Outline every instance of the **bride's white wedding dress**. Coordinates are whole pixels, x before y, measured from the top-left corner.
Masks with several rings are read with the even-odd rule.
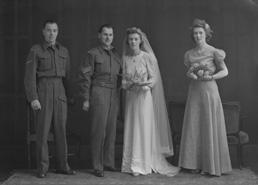
[[[157,75],[155,72],[155,66],[152,61],[150,54],[143,51],[135,57],[129,56],[123,56],[124,68],[124,75],[132,77],[139,76],[149,85],[141,88],[131,90],[127,89],[126,92],[125,109],[125,119],[124,142],[123,151],[122,172],[133,173],[137,172],[141,174],[149,174],[153,172],[169,176],[174,176],[179,172],[180,168],[172,166],[166,159],[164,154],[160,151],[159,140],[157,132],[155,115],[154,110],[152,93],[152,89],[157,81]],[[129,82],[125,78],[123,81],[123,87],[127,88]]]

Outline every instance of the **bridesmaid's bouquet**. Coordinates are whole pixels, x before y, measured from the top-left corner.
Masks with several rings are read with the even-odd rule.
[[[196,80],[202,77],[209,75],[208,67],[206,63],[202,62],[198,63],[194,63],[190,68],[188,72],[189,73],[189,77],[190,77]]]

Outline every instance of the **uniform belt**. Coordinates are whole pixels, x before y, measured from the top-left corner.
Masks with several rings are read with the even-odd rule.
[[[106,81],[108,82],[102,81],[93,81],[92,84],[94,86],[99,86],[109,88],[116,88],[117,86],[117,82],[115,81]]]
[[[38,83],[53,83],[62,82],[62,78],[60,77],[42,77],[38,79]]]

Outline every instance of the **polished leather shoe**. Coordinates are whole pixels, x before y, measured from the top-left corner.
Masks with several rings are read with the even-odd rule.
[[[68,175],[75,175],[76,173],[76,171],[71,169],[70,169],[66,171],[58,171],[60,170],[56,171],[56,173]]]
[[[104,177],[104,172],[100,170],[94,170],[94,175],[98,177]]]
[[[120,168],[112,167],[105,166],[104,169],[104,170],[112,172],[121,172],[121,169]]]
[[[39,172],[37,176],[39,178],[45,178],[46,177],[46,173],[42,172]]]

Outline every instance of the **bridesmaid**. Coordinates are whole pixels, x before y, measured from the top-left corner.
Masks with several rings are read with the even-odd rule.
[[[212,31],[207,23],[203,20],[195,19],[191,28],[191,36],[196,45],[194,48],[186,52],[184,58],[184,64],[188,67],[187,77],[191,79],[186,106],[183,125],[179,159],[179,166],[186,169],[190,169],[192,173],[202,173],[219,176],[232,170],[226,134],[224,114],[216,80],[220,79],[228,75],[228,70],[224,62],[226,53],[223,50],[217,49],[207,43],[211,37]]]

